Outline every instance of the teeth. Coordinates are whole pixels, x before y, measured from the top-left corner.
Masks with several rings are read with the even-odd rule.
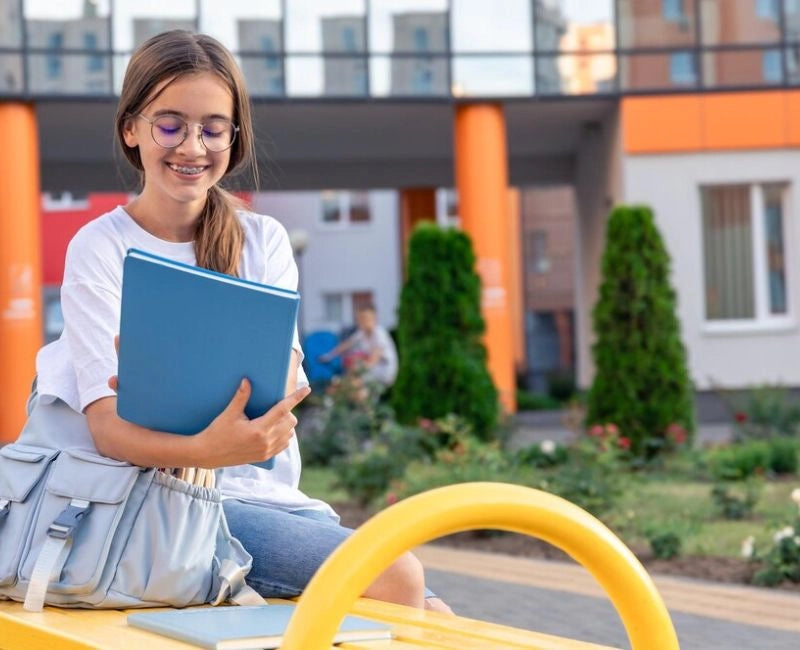
[[[201,173],[204,169],[204,167],[195,167],[181,166],[173,164],[169,164],[170,168],[180,173],[187,174],[197,174]]]

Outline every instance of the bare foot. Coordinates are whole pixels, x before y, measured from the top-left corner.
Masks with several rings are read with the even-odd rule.
[[[424,604],[424,610],[434,611],[453,616],[455,615],[451,608],[441,599],[437,597],[430,597],[425,599]]]

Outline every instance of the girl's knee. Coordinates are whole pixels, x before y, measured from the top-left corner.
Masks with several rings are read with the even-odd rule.
[[[387,568],[367,590],[364,595],[371,598],[417,607],[423,607],[425,588],[424,571],[421,563],[412,553],[408,552],[398,558],[391,566]]]

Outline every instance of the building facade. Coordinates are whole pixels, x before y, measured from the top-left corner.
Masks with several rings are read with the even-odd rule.
[[[308,327],[321,327],[347,315],[370,290],[389,326],[402,277],[403,246],[415,222],[436,218],[458,222],[474,239],[482,278],[492,371],[508,397],[513,369],[572,365],[581,387],[592,382],[591,310],[595,302],[607,215],[617,202],[643,202],[652,206],[673,260],[673,279],[692,376],[698,388],[737,387],[768,381],[800,386],[800,368],[786,352],[800,343],[797,306],[800,301],[798,179],[792,171],[800,139],[800,3],[792,0],[502,0],[502,5],[471,0],[265,0],[261,3],[196,0],[162,3],[103,0],[54,3],[0,0],[0,116],[15,134],[31,133],[0,153],[0,171],[12,179],[0,191],[3,210],[32,202],[29,186],[53,193],[135,192],[135,181],[117,163],[109,130],[128,55],[149,33],[179,25],[215,35],[236,53],[250,84],[261,153],[260,188],[247,178],[237,181],[241,191],[265,191],[255,201],[293,228],[313,232],[303,259]],[[37,287],[36,230],[23,219],[0,226],[0,267],[14,270],[0,281],[0,344],[20,335],[21,313],[2,305],[34,305],[24,313],[42,320],[35,293],[24,299],[17,287]],[[352,247],[382,253],[365,259],[386,278],[369,286],[356,276],[337,284],[324,271]],[[565,276],[555,251],[565,235],[572,249],[571,294],[554,292]],[[31,337],[0,352],[35,348]]]

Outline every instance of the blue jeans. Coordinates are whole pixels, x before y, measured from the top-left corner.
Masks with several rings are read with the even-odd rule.
[[[253,557],[253,566],[247,577],[247,583],[264,597],[287,598],[299,595],[310,581],[316,571],[339,544],[352,534],[353,530],[340,525],[322,513],[310,510],[297,511],[292,513],[231,499],[225,499],[223,506],[230,531]],[[426,598],[435,595],[426,589]]]

